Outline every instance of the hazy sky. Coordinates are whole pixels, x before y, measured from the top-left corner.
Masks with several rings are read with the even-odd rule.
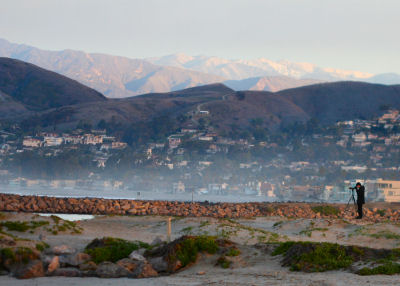
[[[243,58],[248,59],[262,57],[274,60],[285,59],[292,61],[311,62],[321,66],[359,70],[376,73],[387,72],[400,72],[400,0],[217,0],[80,0],[0,0],[0,37],[12,42],[29,44],[43,49],[59,50],[64,49],[74,49],[140,58],[181,52],[193,55],[204,54],[234,59]]]

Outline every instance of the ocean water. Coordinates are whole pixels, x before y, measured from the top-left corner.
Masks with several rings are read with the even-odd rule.
[[[38,214],[38,215],[48,217],[54,215],[64,220],[70,221],[74,221],[89,220],[95,218],[95,216],[94,215],[78,214],[68,214],[50,213],[35,213]]]
[[[246,195],[218,195],[185,193],[173,194],[166,192],[138,191],[114,189],[104,189],[94,190],[71,188],[35,188],[0,186],[0,193],[16,194],[21,195],[31,195],[57,197],[68,197],[81,198],[85,197],[94,198],[117,199],[146,200],[157,200],[180,201],[192,201],[202,202],[206,201],[213,202],[270,202],[275,201],[275,198],[271,198],[266,196]]]

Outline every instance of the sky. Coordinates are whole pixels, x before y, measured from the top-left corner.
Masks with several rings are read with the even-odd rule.
[[[12,42],[31,45],[41,49],[52,50],[72,49],[138,58],[158,56],[176,53],[215,56],[231,59],[252,59],[262,57],[274,60],[287,60],[297,62],[309,62],[324,67],[358,70],[374,73],[400,72],[400,1],[396,0],[201,0],[18,0],[0,0],[0,37]]]

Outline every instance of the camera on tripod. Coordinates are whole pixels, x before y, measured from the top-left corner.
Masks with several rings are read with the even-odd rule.
[[[357,206],[355,198],[354,190],[356,190],[356,187],[349,187],[349,190],[351,190],[351,192],[348,202],[344,211],[345,214],[348,210],[351,210],[351,202],[353,203],[355,211],[357,211]]]

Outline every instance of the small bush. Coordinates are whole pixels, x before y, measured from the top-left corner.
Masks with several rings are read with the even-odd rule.
[[[272,256],[280,255],[282,254],[286,254],[286,252],[296,243],[293,241],[290,241],[286,242],[280,243],[278,247],[272,252]]]
[[[187,265],[196,261],[198,252],[198,248],[197,247],[194,239],[186,239],[179,244],[176,254],[176,258],[181,262],[183,267]]]
[[[206,251],[207,253],[214,254],[216,253],[219,247],[215,239],[215,237],[209,236],[200,236],[196,238],[196,246],[197,246],[199,251]]]
[[[39,227],[41,227],[45,225],[49,225],[49,222],[47,221],[31,221],[30,224],[30,228],[35,229]]]
[[[5,227],[10,231],[26,232],[28,230],[33,230],[39,227],[46,225],[50,224],[49,223],[48,221],[30,221],[29,223],[24,221],[25,222],[17,221],[6,221],[1,223],[0,222],[0,226],[4,226]]]
[[[13,221],[4,221],[6,222],[2,222],[2,226],[6,227],[9,231],[12,231],[25,232],[30,229],[30,228],[27,222]]]
[[[353,263],[353,258],[347,255],[345,247],[341,246],[337,244],[327,243],[321,243],[313,246],[311,251],[306,252],[297,257],[293,257],[290,270],[294,271],[315,272],[322,272],[330,270],[334,270],[348,267]]]
[[[181,242],[177,245],[176,258],[181,262],[183,267],[187,265],[196,261],[198,252],[206,252],[211,254],[215,254],[219,248],[214,236],[200,236],[198,237],[188,237]]]
[[[138,249],[143,246],[148,246],[148,244],[135,242],[132,242],[117,238],[106,237],[102,239],[96,239],[91,242],[85,249],[85,253],[89,254],[94,262],[98,264],[105,261],[115,262],[123,258],[128,257],[131,252]]]
[[[316,213],[320,213],[322,215],[338,215],[340,211],[339,210],[337,207],[335,207],[328,205],[324,205],[322,206],[317,206],[311,207],[312,211]]]
[[[282,243],[275,249],[272,255],[277,255],[284,254],[285,256],[283,261],[283,265],[290,266],[290,270],[294,271],[315,272],[320,272],[350,267],[353,261],[353,257],[348,254],[346,247],[337,244],[329,243],[296,242],[291,241]]]

